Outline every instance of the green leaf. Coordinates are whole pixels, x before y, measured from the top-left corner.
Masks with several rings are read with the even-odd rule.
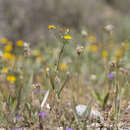
[[[55,89],[55,85],[54,80],[55,76],[53,72],[50,72],[49,78],[50,76],[50,82],[53,89],[54,90]]]
[[[48,90],[45,95],[41,104],[41,110],[43,108],[44,104],[45,104],[47,99],[49,95],[50,90]]]
[[[109,97],[109,91],[105,96],[103,102],[103,109],[105,109],[105,107],[108,101]]]
[[[90,101],[87,106],[87,108],[85,112],[85,116],[86,114],[88,119],[89,118],[91,111],[91,102],[93,101]]]
[[[92,94],[100,104],[102,103],[102,99],[100,95],[97,91],[93,91]]]

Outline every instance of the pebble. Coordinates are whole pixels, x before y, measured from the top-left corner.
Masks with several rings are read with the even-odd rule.
[[[87,106],[82,104],[80,104],[76,106],[76,111],[78,115],[79,116],[83,116],[83,115],[87,108]],[[99,118],[99,119],[103,120],[103,118],[98,110],[92,109],[91,108],[90,117],[90,118],[95,119]],[[89,114],[84,115],[87,117],[88,115]]]

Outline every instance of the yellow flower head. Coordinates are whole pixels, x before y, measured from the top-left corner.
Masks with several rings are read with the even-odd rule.
[[[13,45],[9,44],[5,46],[4,50],[5,52],[9,52],[12,51],[12,46]]]
[[[36,59],[37,62],[42,62],[43,61],[43,57],[42,56],[38,56]]]
[[[7,76],[7,81],[11,82],[15,82],[16,81],[16,77],[12,75],[8,75],[10,76]]]
[[[6,52],[3,54],[3,59],[9,59],[11,55],[10,53]]]
[[[92,45],[90,49],[92,50],[90,51],[96,52],[98,49],[97,45]]]
[[[119,60],[119,57],[116,56],[112,59],[116,62]]]
[[[56,26],[54,25],[49,25],[48,27],[49,31],[51,29],[56,29]]]
[[[7,73],[8,72],[8,68],[4,67],[2,70],[2,72]]]
[[[40,55],[40,51],[38,50],[34,50],[33,53],[34,56],[39,56]]]
[[[45,70],[47,72],[51,71],[50,70],[48,66]]]
[[[6,52],[3,54],[3,59],[7,59],[14,60],[15,56],[13,54]]]
[[[16,43],[17,46],[23,46],[24,44],[25,43],[21,40],[18,40]]]
[[[96,37],[92,35],[91,34],[88,38],[88,41],[91,43],[95,43],[96,41]]]
[[[68,29],[67,27],[66,32],[69,33],[70,31],[69,27]]]
[[[103,58],[106,59],[108,56],[108,52],[104,50],[102,53]]]
[[[119,57],[123,56],[123,51],[124,50],[120,49],[118,50],[117,50],[115,54],[117,56],[115,57]]]
[[[64,71],[68,69],[68,68],[67,64],[63,63],[61,64],[60,65],[60,70]]]
[[[73,38],[69,35],[65,35],[64,38],[64,39],[69,40]]]
[[[5,44],[9,41],[7,40],[9,39],[3,38],[1,40],[0,38],[0,43]]]
[[[15,59],[15,55],[11,54],[9,58],[10,60],[14,60]]]

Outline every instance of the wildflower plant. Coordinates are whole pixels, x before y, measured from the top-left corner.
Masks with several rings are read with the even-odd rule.
[[[121,41],[115,40],[114,35],[113,37],[114,30],[113,26],[106,26],[101,37],[88,31],[84,30],[79,34],[72,36],[70,28],[60,28],[54,25],[49,25],[48,28],[49,34],[54,36],[48,40],[35,45],[30,44],[21,40],[13,42],[6,38],[0,39],[0,116],[0,127],[11,129],[23,129],[27,126],[27,129],[64,129],[68,130],[79,129],[97,129],[96,125],[102,125],[97,128],[104,128],[106,123],[110,122],[108,129],[111,129],[110,126],[116,129],[124,115],[122,111],[122,104],[127,104],[126,101],[129,100],[130,72],[130,64],[129,57],[130,53],[129,40]]]

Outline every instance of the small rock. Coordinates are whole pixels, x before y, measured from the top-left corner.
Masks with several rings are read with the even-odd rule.
[[[90,114],[90,118],[95,119],[100,118],[98,119],[103,120],[103,117],[102,117],[100,112],[98,110],[94,110],[92,109]]]
[[[81,105],[77,105],[76,107],[76,111],[78,115],[79,116],[83,116],[83,115],[87,108],[87,106],[85,105],[79,104]]]
[[[98,119],[103,120],[103,117],[102,117],[100,112],[97,110],[91,109],[90,116],[91,119],[95,119],[100,118]],[[76,107],[76,111],[78,115],[79,116],[83,116],[83,115],[87,108],[87,106],[85,105],[79,104],[81,105],[77,105]],[[87,117],[88,115],[89,114],[84,115]]]
[[[127,109],[130,109],[130,105],[129,104]]]

